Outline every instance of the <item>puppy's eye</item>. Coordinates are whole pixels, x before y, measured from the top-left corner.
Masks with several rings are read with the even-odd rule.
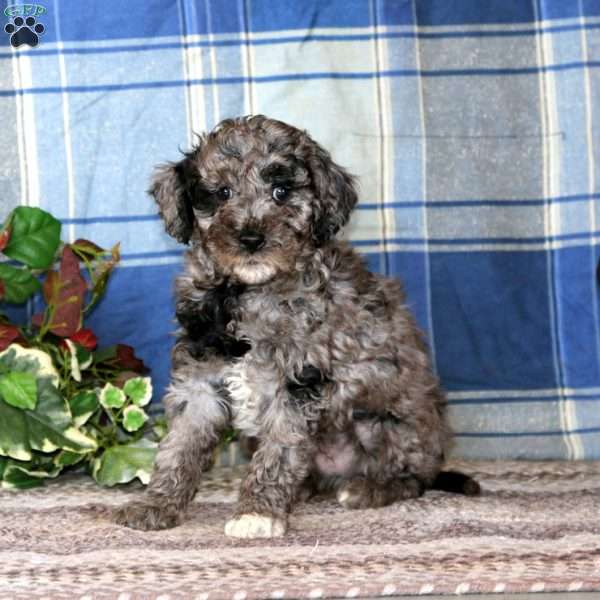
[[[290,193],[290,189],[284,186],[277,186],[273,188],[272,194],[272,198],[277,202],[282,202],[286,200]]]
[[[227,187],[222,187],[217,190],[216,194],[220,200],[224,200],[222,201],[228,200],[232,197],[233,193],[232,189]]]

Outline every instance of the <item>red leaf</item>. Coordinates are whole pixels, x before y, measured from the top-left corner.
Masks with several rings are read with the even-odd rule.
[[[14,341],[20,336],[20,332],[18,328],[12,325],[4,323],[0,323],[0,351],[4,350]]]
[[[8,245],[11,235],[11,231],[9,227],[8,227],[1,232],[0,233],[0,251],[4,250],[4,248]]]
[[[33,315],[31,319],[31,323],[35,326],[39,328],[42,326],[44,319],[44,314],[42,313],[38,313]]]
[[[117,344],[117,355],[116,362],[121,366],[134,371],[141,373],[147,370],[142,360],[136,357],[135,358],[134,349],[130,346],[123,344]]]
[[[60,337],[68,337],[74,334],[80,329],[82,318],[82,311],[85,293],[87,289],[87,285],[80,273],[79,263],[75,255],[68,245],[64,247],[59,272],[53,271],[49,272],[43,287],[44,298],[49,305],[55,309],[49,331]]]
[[[58,297],[60,290],[60,284],[59,273],[56,271],[49,271],[42,287],[43,296],[46,302],[46,303],[50,304],[57,295]]]
[[[92,351],[96,348],[97,344],[97,339],[91,329],[84,329],[82,328],[68,338],[78,344],[87,350]]]
[[[5,288],[4,284],[2,280],[0,280],[0,300],[2,299],[5,293]]]

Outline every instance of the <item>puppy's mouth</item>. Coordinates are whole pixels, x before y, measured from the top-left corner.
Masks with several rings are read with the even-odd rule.
[[[266,261],[261,261],[256,258],[245,259],[232,265],[232,275],[241,283],[252,285],[263,284],[269,282],[276,276],[278,271],[275,265]]]
[[[266,247],[258,252],[248,253],[247,251],[230,248],[224,251],[221,247],[213,247],[211,253],[219,270],[225,275],[240,283],[248,285],[257,285],[264,284],[276,278],[279,273],[287,268],[286,262],[280,252],[270,251]]]
[[[214,228],[208,235],[206,248],[220,271],[234,280],[247,285],[259,285],[267,283],[281,275],[293,271],[300,246],[298,240],[280,236],[262,235],[254,237],[254,233],[241,235],[239,232],[225,231]]]

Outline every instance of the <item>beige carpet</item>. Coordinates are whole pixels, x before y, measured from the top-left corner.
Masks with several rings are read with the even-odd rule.
[[[467,498],[433,491],[420,498],[383,509],[350,512],[340,509],[333,500],[318,500],[299,506],[292,516],[290,533],[283,539],[260,541],[227,539],[221,531],[232,509],[240,469],[220,469],[207,480],[184,526],[165,532],[137,532],[113,525],[95,505],[115,506],[140,493],[140,487],[102,489],[86,478],[72,478],[27,492],[0,492],[0,598],[113,598],[208,599],[356,597],[410,594],[600,590],[600,463],[550,463],[482,462],[453,464],[479,478],[485,490],[481,497]]]

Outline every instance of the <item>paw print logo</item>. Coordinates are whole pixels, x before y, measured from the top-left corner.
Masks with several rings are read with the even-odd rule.
[[[36,22],[36,19],[32,16],[25,18],[18,16],[11,20],[13,21],[5,25],[4,31],[10,35],[10,42],[13,47],[18,47],[25,44],[34,47],[38,44],[40,35],[44,33],[45,29],[44,25]]]

